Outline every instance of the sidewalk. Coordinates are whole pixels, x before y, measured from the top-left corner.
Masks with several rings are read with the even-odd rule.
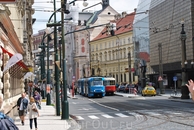
[[[170,100],[172,101],[183,102],[190,103],[194,103],[194,101],[191,99],[181,99],[181,94],[174,96],[171,95],[171,91],[173,90],[167,89],[165,90],[165,94],[160,94],[158,90],[157,92],[157,96],[162,96],[166,97]],[[141,94],[136,95],[134,94],[126,93],[116,92],[115,95],[120,96],[127,97],[128,98],[132,98],[145,99],[145,97],[141,96]]]
[[[61,120],[61,116],[55,116],[55,110],[54,106],[50,105],[46,105],[46,102],[42,102],[41,105],[42,109],[40,111],[39,109],[40,115],[37,120],[38,128],[38,130],[79,130],[81,129],[79,125],[78,125],[76,121],[70,118],[68,119],[70,120]],[[25,120],[25,124],[26,125],[22,126],[20,120],[18,116],[15,119],[15,124],[18,126],[19,130],[30,130],[29,122],[28,117],[28,113]],[[34,126],[34,122],[33,125],[33,130],[35,130]]]

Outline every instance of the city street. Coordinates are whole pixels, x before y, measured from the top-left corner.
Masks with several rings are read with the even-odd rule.
[[[83,97],[79,95],[76,95],[77,99],[69,99],[70,106],[70,114],[79,124],[83,130],[124,130],[148,130],[152,129],[159,130],[184,130],[190,130],[194,129],[193,121],[194,119],[194,103],[190,102],[191,103],[181,102],[176,102],[168,99],[168,97],[161,96],[138,98],[130,98],[118,96],[106,96],[102,98],[91,98]]]

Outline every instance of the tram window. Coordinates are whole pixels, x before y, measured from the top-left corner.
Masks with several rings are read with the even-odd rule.
[[[111,80],[110,83],[110,85],[115,85],[115,80]]]
[[[103,85],[103,82],[101,81],[93,81],[93,85]]]

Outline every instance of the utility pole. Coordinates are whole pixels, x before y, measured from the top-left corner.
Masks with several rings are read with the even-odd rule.
[[[129,78],[129,83],[131,83],[131,53],[129,51],[128,56],[128,66]]]
[[[190,98],[189,93],[188,86],[187,88],[186,84],[188,80],[188,77],[186,65],[187,65],[186,52],[186,33],[184,29],[184,21],[181,21],[182,27],[182,29],[180,35],[181,42],[182,56],[181,64],[182,74],[182,81],[181,88],[181,92],[182,96],[181,94],[181,99],[188,99]]]
[[[159,76],[158,81],[159,83],[160,93],[163,94],[165,93],[163,83],[163,69],[162,56],[162,47],[161,43],[158,43],[159,57]]]

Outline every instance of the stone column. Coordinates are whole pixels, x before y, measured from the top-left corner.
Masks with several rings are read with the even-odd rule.
[[[9,87],[10,89],[10,81],[9,83],[10,76],[9,71],[6,71],[4,74],[4,95],[5,103],[8,104],[9,104],[10,92]],[[4,65],[6,65],[9,59],[9,55],[8,54],[4,54]]]
[[[21,93],[25,92],[24,86],[25,88],[24,79],[25,78],[21,78],[20,81],[20,83]]]
[[[3,73],[1,69],[0,70],[0,111],[2,106],[3,106],[3,92],[2,94],[3,85],[2,81]],[[0,60],[0,68],[1,68],[3,64],[2,57],[3,53],[1,47],[0,49],[0,57],[1,55]]]

